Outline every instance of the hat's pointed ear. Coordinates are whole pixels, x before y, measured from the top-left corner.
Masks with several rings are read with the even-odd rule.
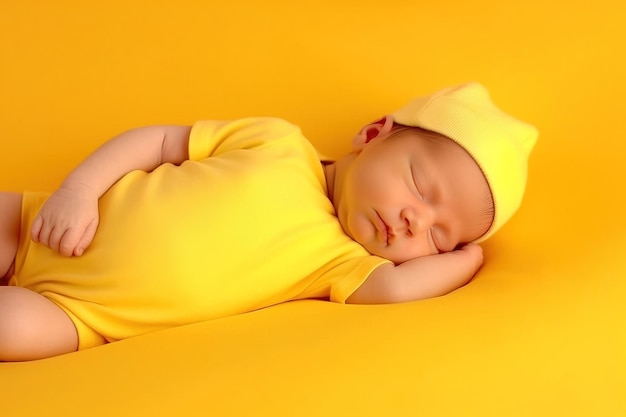
[[[391,132],[394,124],[393,116],[388,115],[377,121],[364,126],[353,139],[353,151],[361,151],[365,145],[374,139],[385,135]]]

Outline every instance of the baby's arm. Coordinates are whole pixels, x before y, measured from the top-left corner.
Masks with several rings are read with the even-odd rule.
[[[31,235],[33,240],[54,249],[67,256],[80,256],[91,242],[95,234],[99,222],[98,199],[116,182],[126,174],[134,170],[143,170],[149,172],[164,163],[180,164],[188,158],[188,147],[190,126],[154,126],[130,130],[108,141],[86,159],[68,175],[59,189],[53,193],[44,205],[32,224]]]
[[[483,260],[482,248],[476,244],[470,243],[457,250],[446,253],[421,257],[408,261],[396,266],[389,264],[382,265],[372,272],[365,282],[348,298],[347,303],[370,304],[397,303],[429,298],[446,294],[466,284],[474,275],[482,264]]]

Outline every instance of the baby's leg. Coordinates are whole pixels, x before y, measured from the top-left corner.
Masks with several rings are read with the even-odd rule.
[[[78,344],[78,336],[74,325],[65,312],[55,304],[41,295],[25,288],[0,286],[0,361],[19,361],[39,359],[76,351]]]
[[[0,192],[0,284],[5,283],[10,277],[10,269],[13,264],[17,250],[20,231],[21,213],[22,195],[17,193]]]

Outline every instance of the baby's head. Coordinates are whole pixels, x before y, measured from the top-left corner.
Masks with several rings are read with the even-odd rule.
[[[535,128],[504,113],[493,104],[486,89],[481,84],[472,83],[441,90],[429,96],[417,98],[404,107],[379,121],[364,127],[354,139],[354,152],[341,160],[337,161],[334,202],[340,222],[346,233],[372,253],[400,263],[413,258],[435,253],[451,251],[461,244],[488,238],[507,222],[519,207],[525,190],[528,157],[538,135]]]
[[[418,127],[441,134],[453,140],[470,154],[480,168],[489,185],[495,208],[495,217],[489,230],[477,240],[485,240],[507,222],[520,206],[526,185],[528,157],[537,139],[538,133],[535,127],[516,119],[497,108],[491,100],[488,92],[485,87],[477,83],[470,83],[459,86],[447,88],[425,97],[417,98],[393,114],[394,121],[401,125]]]

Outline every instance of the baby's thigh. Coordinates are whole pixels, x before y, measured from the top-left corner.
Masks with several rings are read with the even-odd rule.
[[[19,361],[39,359],[71,352],[77,350],[78,342],[78,336],[75,326],[67,314],[57,305],[43,296],[28,289],[10,286],[8,287],[0,287],[0,361]]]
[[[22,198],[22,194],[7,192],[0,192],[0,283],[7,274],[14,260],[17,251],[20,232]]]

